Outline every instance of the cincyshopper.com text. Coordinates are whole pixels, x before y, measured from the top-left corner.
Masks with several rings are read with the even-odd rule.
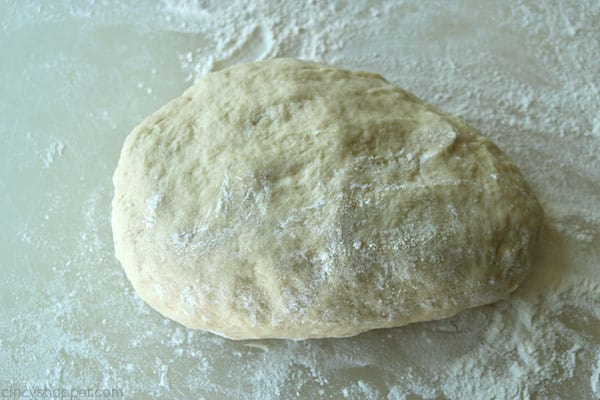
[[[76,387],[62,388],[56,388],[45,386],[40,387],[4,387],[0,388],[0,399],[89,399],[101,399],[122,398],[124,395],[122,389],[116,388]]]

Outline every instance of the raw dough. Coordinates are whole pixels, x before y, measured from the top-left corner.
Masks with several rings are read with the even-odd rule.
[[[375,74],[291,59],[280,59],[235,66],[209,75],[143,121],[126,139],[114,177],[115,191],[112,220],[116,253],[137,293],[159,312],[189,327],[204,329],[229,338],[307,338],[349,336],[368,330],[451,316],[466,308],[490,303],[506,297],[526,275],[542,219],[542,210],[522,176],[497,147],[459,119],[446,115]]]

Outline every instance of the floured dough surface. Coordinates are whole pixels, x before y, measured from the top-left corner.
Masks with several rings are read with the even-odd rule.
[[[526,275],[543,216],[541,208],[519,171],[493,144],[464,123],[433,108],[375,74],[290,59],[281,59],[236,66],[211,74],[143,121],[126,139],[114,177],[115,191],[112,220],[116,254],[138,294],[157,311],[189,327],[204,329],[235,339],[277,337],[295,339],[354,335],[367,330],[451,316],[464,309],[504,299]]]

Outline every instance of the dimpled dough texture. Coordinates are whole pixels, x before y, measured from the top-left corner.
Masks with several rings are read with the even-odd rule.
[[[506,297],[525,276],[542,219],[542,209],[520,173],[495,145],[457,118],[444,114],[376,74],[290,59],[281,59],[240,65],[212,73],[143,121],[126,139],[114,178],[115,191],[112,220],[116,253],[137,293],[157,311],[191,328],[204,329],[233,339],[338,337],[354,335],[364,331],[451,316],[464,309],[493,302]]]

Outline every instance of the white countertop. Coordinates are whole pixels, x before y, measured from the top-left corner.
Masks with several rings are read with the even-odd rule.
[[[600,4],[596,1],[528,1],[484,2],[467,0],[448,2],[393,1],[273,3],[166,1],[131,5],[125,1],[0,2],[0,391],[28,388],[121,390],[124,398],[285,399],[289,398],[412,399],[471,398],[600,398],[600,47]],[[110,224],[112,176],[124,138],[142,118],[184,90],[206,72],[239,62],[282,56],[309,58],[378,72],[423,99],[461,117],[497,143],[522,170],[544,206],[547,220],[540,253],[530,277],[508,301],[471,310],[447,320],[371,332],[352,338],[297,342],[278,340],[234,342],[206,333],[190,331],[154,312],[136,296],[114,257]]]

